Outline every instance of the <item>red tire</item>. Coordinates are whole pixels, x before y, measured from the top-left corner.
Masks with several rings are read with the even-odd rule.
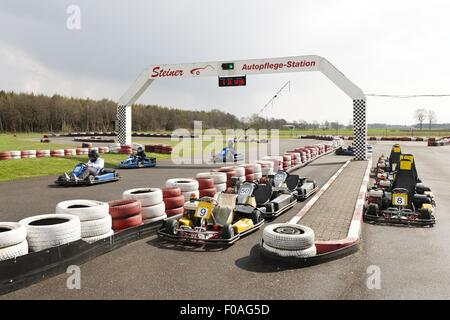
[[[214,180],[211,178],[197,178],[196,180],[198,181],[199,185],[199,190],[206,189],[214,188]]]
[[[230,178],[236,176],[237,174],[237,172],[233,170],[234,171],[229,171],[225,172],[227,176],[227,180],[230,180]]]
[[[169,217],[179,214],[183,214],[184,212],[184,207],[177,207],[179,208],[167,209],[166,208],[166,212],[165,210],[167,216]]]
[[[214,196],[216,193],[216,188],[214,187],[215,188],[211,188],[199,190],[200,197],[214,197]]]
[[[132,199],[128,200],[120,200],[112,201],[108,202],[109,206],[109,213],[113,219],[118,219],[125,218],[139,214],[142,210],[141,202],[137,200],[133,200]]]
[[[180,208],[178,207],[183,207],[185,202],[184,196],[180,194],[180,195],[174,197],[164,198],[163,201],[165,204],[165,208],[170,210],[171,209]],[[177,189],[179,189],[178,187]]]
[[[10,160],[13,158],[11,156],[7,157],[9,156],[0,156],[0,161],[5,160]]]
[[[247,165],[243,166],[245,169],[245,175],[253,174],[254,172],[254,166],[252,165]]]
[[[142,225],[143,223],[141,214],[136,214],[136,215],[125,218],[117,219],[113,219],[112,222],[112,229],[115,231],[121,230],[133,227]]]
[[[21,158],[29,158],[29,152],[27,151],[21,151]]]
[[[173,188],[167,187],[166,188],[162,188],[163,198],[170,198],[179,196],[183,193],[181,193],[181,189],[177,187],[171,187]]]
[[[0,152],[0,157],[11,157],[11,152],[7,151],[3,151],[5,152]]]
[[[249,174],[247,175],[246,176],[246,181],[249,181],[250,182],[255,180],[254,174]]]
[[[222,167],[220,168],[216,171],[223,172],[228,172],[235,171],[234,168],[230,167]]]

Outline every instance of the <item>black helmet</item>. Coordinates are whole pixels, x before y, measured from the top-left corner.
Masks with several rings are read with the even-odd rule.
[[[143,150],[143,149],[140,145],[137,149],[137,152],[142,152]]]
[[[88,156],[90,160],[96,161],[99,157],[99,155],[96,149],[93,149],[89,150]]]

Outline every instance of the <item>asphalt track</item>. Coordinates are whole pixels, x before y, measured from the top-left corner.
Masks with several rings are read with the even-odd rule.
[[[421,143],[402,143],[403,151],[414,153],[419,176],[434,190],[438,205],[436,227],[429,229],[421,229],[364,225],[360,250],[351,256],[319,265],[301,269],[284,269],[261,261],[255,251],[255,246],[261,238],[261,230],[249,235],[230,247],[221,251],[199,252],[167,245],[155,236],[133,243],[81,265],[81,290],[67,290],[66,285],[67,274],[63,274],[1,297],[8,299],[338,299],[449,298],[450,294],[450,253],[447,249],[449,241],[448,229],[450,223],[446,209],[450,202],[448,194],[450,174],[450,147],[440,147],[430,148]],[[1,221],[13,221],[30,215],[52,212],[56,203],[63,200],[81,198],[107,200],[120,198],[122,191],[132,187],[145,186],[161,186],[168,177],[190,177],[201,169],[153,169],[123,172],[124,179],[117,183],[86,188],[58,189],[48,187],[55,177],[36,178],[0,184],[0,192],[2,196]],[[311,176],[322,186],[349,157],[328,155],[300,170],[301,175]],[[381,271],[381,290],[371,290],[367,288],[367,267],[377,265]],[[374,159],[381,152],[388,153],[392,143],[374,143]],[[287,221],[295,215],[303,204],[299,203],[294,208],[277,218],[276,222]]]

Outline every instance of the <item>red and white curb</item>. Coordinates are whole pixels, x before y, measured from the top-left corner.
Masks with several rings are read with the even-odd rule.
[[[351,160],[349,160],[325,183],[325,184],[311,199],[288,223],[295,224],[297,224],[299,220],[301,220],[322,195],[331,185],[342,172],[345,168],[346,167],[347,167]]]
[[[372,160],[370,159],[367,166],[359,192],[349,229],[346,238],[344,239],[325,241],[315,241],[316,248],[318,254],[328,253],[355,244],[359,239],[361,231],[364,204],[367,192],[367,188],[369,181],[369,177],[372,164]],[[321,189],[300,211],[296,216],[288,222],[296,224],[300,221],[323,194],[342,172],[350,162],[350,159],[339,169]]]

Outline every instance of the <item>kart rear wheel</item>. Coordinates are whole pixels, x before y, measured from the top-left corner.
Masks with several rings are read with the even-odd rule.
[[[233,238],[235,234],[234,231],[233,227],[229,224],[225,224],[222,228],[222,232],[221,237],[223,239],[229,239]]]
[[[168,220],[166,223],[166,232],[170,235],[174,235],[174,236],[178,234],[178,232],[179,224],[177,220]]]
[[[261,213],[259,210],[254,210],[251,214],[251,218],[253,222],[254,225],[256,225],[261,222],[262,218]]]

